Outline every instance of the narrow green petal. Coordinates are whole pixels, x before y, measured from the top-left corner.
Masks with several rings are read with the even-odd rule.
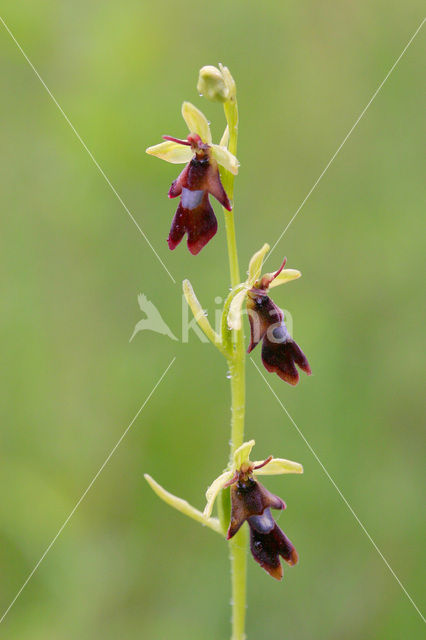
[[[198,134],[204,143],[211,144],[212,140],[209,124],[206,118],[202,112],[189,102],[184,102],[182,106],[182,115],[187,125],[190,132]]]
[[[221,139],[219,145],[223,147],[228,148],[229,140],[229,127],[227,124]]]
[[[270,248],[269,244],[265,243],[262,248],[253,255],[251,259],[249,264],[248,277],[248,281],[252,286],[260,277],[261,272],[264,258]]]
[[[241,312],[242,306],[247,295],[248,287],[244,286],[242,290],[235,295],[230,304],[227,320],[228,328],[236,330],[240,330],[242,325],[241,316]]]
[[[238,174],[239,163],[236,157],[231,153],[228,150],[225,146],[215,144],[211,145],[212,154],[218,163],[234,175]]]
[[[255,440],[251,440],[244,443],[235,451],[234,456],[234,469],[239,470],[243,463],[249,462],[249,458],[251,451],[255,444]]]
[[[146,480],[156,494],[165,502],[177,510],[200,523],[212,529],[218,533],[223,534],[222,529],[218,519],[216,518],[207,518],[198,510],[191,505],[186,501],[174,495],[167,491],[150,476],[147,474],[143,474]]]
[[[285,269],[270,283],[269,288],[272,288],[299,278],[302,276],[301,272],[297,270],[293,269]],[[263,276],[267,278],[273,276],[273,273],[269,273]]]
[[[277,458],[273,458],[270,462],[263,467],[254,471],[254,475],[275,475],[292,473],[296,473],[300,474],[303,473],[303,466],[299,463],[292,461],[284,459]],[[255,467],[256,466],[262,464],[262,461],[257,461],[253,463]]]
[[[213,509],[214,503],[219,493],[223,488],[226,483],[231,479],[233,475],[233,471],[226,471],[216,478],[206,491],[206,497],[207,503],[203,513],[203,518],[210,518]]]
[[[171,141],[166,141],[159,144],[147,148],[145,152],[171,163],[176,164],[187,163],[190,161],[194,154],[191,148]]]

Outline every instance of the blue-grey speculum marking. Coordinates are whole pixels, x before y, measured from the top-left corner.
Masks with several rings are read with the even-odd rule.
[[[204,190],[196,190],[192,191],[183,187],[182,190],[181,201],[183,208],[191,210],[199,206],[202,200],[204,194]]]

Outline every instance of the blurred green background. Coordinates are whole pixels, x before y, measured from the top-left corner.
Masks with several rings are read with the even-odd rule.
[[[225,465],[228,454],[230,399],[225,365],[220,354],[193,336],[187,345],[147,331],[128,341],[141,314],[136,294],[146,293],[178,336],[181,328],[181,280],[189,276],[203,304],[214,318],[216,296],[224,296],[229,286],[223,221],[218,207],[219,233],[196,259],[182,246],[169,253],[166,240],[175,205],[166,198],[177,168],[144,155],[145,148],[160,141],[160,134],[186,135],[179,107],[186,98],[208,114],[216,141],[225,126],[221,108],[198,97],[195,87],[199,67],[206,64],[227,63],[238,82],[240,112],[239,174],[235,208],[242,271],[263,241],[273,244],[422,20],[422,3],[278,1],[184,2],[4,0],[0,13],[177,281],[174,286],[6,31],[0,24],[1,116],[1,394],[0,605],[5,610],[174,356],[176,361],[0,626],[0,637],[10,640],[126,639],[225,640],[229,637],[230,599],[228,556],[224,541],[161,503],[142,480],[147,471],[165,486],[201,508],[206,487]],[[423,516],[422,391],[424,325],[421,315],[422,258],[421,61],[425,51],[425,33],[420,33],[286,234],[269,263],[273,269],[286,254],[289,266],[302,270],[302,280],[276,290],[275,301],[293,313],[294,336],[310,359],[314,374],[292,389],[270,374],[268,380],[418,606],[422,608]],[[420,617],[253,366],[247,362],[247,437],[256,437],[256,456],[278,455],[303,462],[305,476],[267,479],[267,486],[286,500],[288,508],[278,521],[299,550],[300,562],[279,585],[249,560],[248,640],[393,639],[424,637]],[[252,356],[260,363],[260,348]]]

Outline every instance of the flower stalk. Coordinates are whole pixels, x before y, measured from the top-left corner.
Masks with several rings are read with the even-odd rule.
[[[245,420],[245,342],[242,315],[244,306],[249,316],[251,337],[248,353],[262,340],[262,360],[266,369],[293,386],[300,380],[296,365],[309,375],[311,371],[307,358],[292,338],[284,322],[284,312],[269,298],[269,289],[299,278],[302,274],[296,269],[284,269],[286,258],[277,271],[261,275],[263,262],[270,245],[265,244],[251,258],[246,280],[241,283],[238,257],[233,204],[235,176],[238,172],[237,148],[238,138],[238,108],[235,83],[228,69],[220,64],[219,68],[208,66],[201,68],[197,88],[207,99],[222,103],[227,125],[219,144],[213,144],[209,123],[203,113],[188,101],[182,104],[182,114],[190,133],[185,139],[166,135],[163,142],[147,149],[147,153],[173,164],[185,164],[185,168],[173,182],[169,191],[169,198],[179,198],[179,203],[173,219],[168,239],[169,248],[174,251],[187,233],[187,246],[191,254],[196,255],[213,239],[217,229],[217,221],[208,196],[212,196],[222,205],[226,232],[231,288],[223,307],[219,332],[213,328],[188,279],[183,281],[183,292],[196,321],[205,335],[227,360],[231,389],[231,423],[230,454],[228,466],[207,489],[205,509],[201,511],[165,489],[146,473],[145,478],[154,492],[167,504],[228,540],[230,553],[232,598],[232,640],[245,640],[246,596],[248,541],[250,532],[250,549],[253,559],[275,579],[281,580],[284,575],[280,557],[290,566],[297,563],[298,555],[293,545],[274,520],[270,509],[286,509],[284,501],[270,493],[257,480],[258,475],[304,473],[300,463],[270,456],[262,461],[249,461],[255,441],[244,442]],[[218,517],[211,516],[216,503]]]
[[[230,457],[231,461],[236,450],[243,444],[244,438],[245,404],[245,355],[243,326],[238,330],[233,330],[232,341],[234,346],[232,356],[228,361],[229,365],[231,388],[231,426]],[[232,582],[232,640],[244,640],[245,636],[247,561],[248,531],[243,527],[230,542],[230,554]],[[232,289],[237,287],[240,282],[240,276],[234,217],[234,209],[228,211],[223,207],[226,232],[231,284]],[[235,156],[237,155],[238,129],[238,106],[234,88],[233,94],[228,101],[224,103],[224,110],[229,132],[228,150]],[[232,204],[234,193],[234,175],[224,169],[222,173],[222,182]]]

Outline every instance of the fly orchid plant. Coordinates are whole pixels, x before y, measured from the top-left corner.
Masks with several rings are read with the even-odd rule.
[[[270,510],[284,510],[286,506],[282,499],[270,493],[258,480],[259,476],[304,472],[300,463],[270,456],[262,461],[250,461],[249,456],[256,441],[244,442],[245,398],[245,344],[242,317],[246,311],[249,320],[251,335],[248,354],[262,341],[261,358],[267,371],[274,372],[287,383],[295,385],[300,381],[297,367],[309,375],[311,371],[307,358],[291,336],[284,322],[284,313],[270,298],[268,290],[301,277],[300,270],[285,269],[286,258],[277,271],[261,275],[264,260],[270,246],[266,244],[251,257],[246,280],[241,283],[235,233],[233,206],[234,180],[240,164],[237,159],[238,113],[235,82],[226,66],[207,66],[201,69],[197,86],[199,93],[210,100],[222,103],[226,120],[226,128],[219,144],[213,144],[209,124],[202,112],[189,102],[183,102],[182,114],[190,132],[185,140],[165,135],[164,142],[148,148],[147,153],[172,163],[186,165],[169,190],[169,198],[180,198],[172,223],[168,239],[169,248],[174,251],[186,233],[188,249],[194,255],[198,254],[217,233],[217,220],[209,199],[211,194],[223,207],[229,257],[231,288],[223,307],[220,333],[213,329],[189,281],[183,281],[183,292],[198,324],[207,337],[225,357],[230,374],[232,400],[230,454],[228,466],[213,482],[206,491],[206,507],[201,511],[166,490],[146,473],[145,478],[155,493],[169,505],[222,536],[230,545],[232,592],[232,640],[245,640],[247,550],[250,532],[250,550],[254,560],[275,579],[282,580],[283,572],[280,556],[290,566],[297,563],[298,555],[293,545],[274,520]],[[217,517],[212,515],[216,505]]]

